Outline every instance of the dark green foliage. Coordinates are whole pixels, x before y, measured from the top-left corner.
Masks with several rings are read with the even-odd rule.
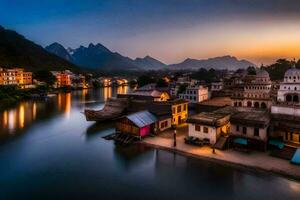
[[[51,72],[44,70],[40,70],[42,71],[38,71],[33,74],[33,78],[39,81],[44,82],[49,86],[51,86],[55,83],[56,79],[56,78]]]
[[[26,69],[30,71],[49,70],[60,70],[69,69],[74,71],[78,71],[78,68],[76,66],[61,58],[48,52],[42,47],[28,40],[24,37],[14,31],[4,29],[0,25],[0,66],[9,68],[10,67],[21,67]]]
[[[192,73],[190,77],[193,79],[200,80],[202,80],[206,82],[206,83],[210,83],[216,80],[217,80],[218,74],[217,76],[217,72],[213,69],[207,70],[203,68],[200,69],[196,72]]]
[[[141,87],[148,84],[153,83],[157,82],[156,81],[153,77],[147,75],[143,75],[139,77],[137,81],[138,82],[138,86]]]
[[[188,86],[187,84],[181,84],[178,89],[178,94],[179,94],[184,92]]]
[[[263,68],[264,69],[269,73],[271,80],[282,80],[286,71],[293,66],[293,61],[289,61],[285,59],[278,59],[275,63]],[[296,65],[298,69],[300,66],[299,60]]]
[[[156,86],[159,87],[167,87],[168,85],[168,83],[162,78],[158,79],[158,81],[156,82]]]
[[[256,71],[255,67],[251,66],[250,65],[247,69],[248,76],[249,75],[256,75]]]

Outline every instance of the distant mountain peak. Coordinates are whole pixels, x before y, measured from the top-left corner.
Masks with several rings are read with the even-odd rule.
[[[217,69],[223,69],[236,70],[240,68],[246,68],[250,66],[254,66],[256,65],[244,59],[243,60],[239,60],[235,57],[230,55],[224,55],[226,56],[222,56],[199,60],[190,58],[185,59],[182,63],[174,64],[170,65],[170,67],[178,69],[195,69],[204,68],[208,69],[212,68]]]
[[[143,58],[136,58],[134,61],[138,66],[142,68],[147,70],[152,69],[160,69],[166,67],[167,65],[156,59],[148,55],[147,55]]]
[[[63,45],[62,45],[57,42],[55,42],[51,44],[50,45],[45,47],[45,49],[49,52],[58,56],[66,60],[71,61],[72,61],[72,58],[67,49],[65,49]]]

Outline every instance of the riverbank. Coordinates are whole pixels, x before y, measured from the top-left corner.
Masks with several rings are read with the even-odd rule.
[[[154,137],[145,138],[141,143],[157,148],[177,153],[187,156],[189,156],[214,162],[225,165],[228,165],[241,168],[244,168],[256,171],[261,171],[278,175],[283,176],[287,178],[296,180],[300,182],[300,166],[294,165],[285,160],[269,156],[267,152],[257,152],[245,153],[233,150],[228,150],[222,151],[216,149],[214,154],[209,146],[200,147],[184,144],[184,138],[187,132],[187,127],[183,127],[177,130],[177,143],[176,147],[173,147],[173,135],[172,131],[165,132],[158,136]]]

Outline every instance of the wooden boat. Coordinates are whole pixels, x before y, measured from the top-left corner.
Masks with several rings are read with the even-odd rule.
[[[108,120],[114,120],[119,117],[125,112],[127,107],[128,107],[128,100],[124,98],[112,98],[108,99],[104,106],[105,107],[101,110],[90,110],[88,109],[84,110],[84,113],[87,121],[95,121],[100,122]]]

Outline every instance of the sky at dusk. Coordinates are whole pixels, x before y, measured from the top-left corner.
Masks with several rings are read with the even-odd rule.
[[[254,62],[258,65],[262,63],[267,64],[272,62],[279,58],[300,58],[300,1],[296,0],[83,0],[0,0],[0,24],[6,28],[15,30],[24,35],[29,39],[44,46],[56,41],[67,47],[75,48],[81,45],[86,45],[91,42],[103,44],[113,51],[117,51],[122,54],[132,58],[150,55],[168,64],[179,62],[188,57],[198,59],[226,55],[232,55],[242,59],[247,59]]]

